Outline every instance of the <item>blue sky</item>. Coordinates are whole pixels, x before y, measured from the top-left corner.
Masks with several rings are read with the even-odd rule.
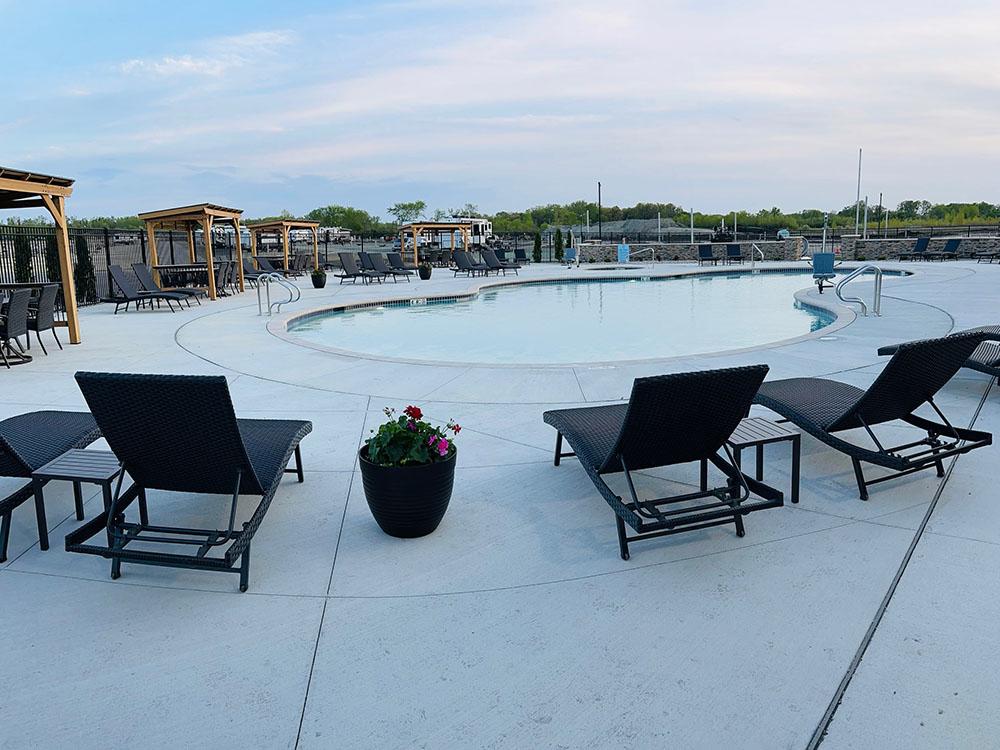
[[[197,2],[38,2],[0,0],[4,104],[0,117],[0,164],[76,178],[70,213],[80,216],[124,214],[205,200],[240,207],[253,217],[343,202],[380,214],[394,201],[425,199],[431,210],[472,203],[489,212],[593,197],[600,178],[606,204],[667,200],[700,210],[838,208],[854,201],[857,146],[865,146],[864,191],[890,205],[909,198],[1000,201],[1000,8],[985,2],[828,3],[638,0],[553,2]]]

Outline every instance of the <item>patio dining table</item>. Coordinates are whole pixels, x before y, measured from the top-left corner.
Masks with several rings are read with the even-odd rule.
[[[161,284],[165,286],[195,286],[206,287],[208,283],[208,271],[206,262],[199,263],[175,264],[161,264],[153,265],[152,268],[159,273]],[[216,271],[222,262],[217,261],[213,263],[213,267]]]

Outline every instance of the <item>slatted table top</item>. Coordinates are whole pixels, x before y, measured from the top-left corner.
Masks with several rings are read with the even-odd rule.
[[[760,445],[798,438],[801,433],[796,429],[785,424],[778,424],[761,417],[750,417],[742,420],[727,441],[729,445],[735,448],[740,448],[755,445]]]
[[[34,472],[32,476],[37,479],[101,482],[108,482],[115,478],[121,470],[121,466],[116,456],[108,451],[77,449],[71,449]]]

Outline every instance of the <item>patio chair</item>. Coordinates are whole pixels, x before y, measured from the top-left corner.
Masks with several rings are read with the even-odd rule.
[[[474,263],[466,251],[456,251],[453,253],[456,264],[456,266],[453,270],[456,277],[461,273],[467,276],[474,276],[478,274],[487,275],[490,269],[485,264],[479,263]]]
[[[40,335],[42,331],[51,330],[60,350],[63,348],[55,330],[55,306],[59,290],[58,284],[49,284],[42,287],[36,300],[29,303],[29,313],[27,321],[28,331],[35,331],[38,343],[47,357],[47,351]],[[26,336],[28,351],[31,347],[30,334]]]
[[[404,277],[409,283],[412,272],[405,270],[398,270],[389,266],[383,253],[372,253],[369,258],[374,267],[375,272],[382,274],[383,278],[392,277],[395,284],[397,277]]]
[[[554,410],[545,412],[542,419],[557,429],[554,463],[558,467],[561,458],[574,455],[615,514],[621,559],[629,559],[629,542],[733,523],[739,537],[745,534],[743,517],[751,512],[783,505],[783,493],[742,473],[725,442],[742,419],[769,368],[765,365],[707,371],[664,375],[635,379],[628,404]],[[632,472],[699,461],[702,481],[699,491],[652,499],[640,499],[633,482]],[[619,496],[604,480],[606,474],[624,473],[629,499]],[[707,467],[709,461],[725,475],[725,485],[709,489]],[[574,452],[562,453],[562,439],[567,439]],[[627,536],[626,523],[637,533]]]
[[[961,241],[960,237],[947,240],[942,250],[929,252],[926,255],[928,260],[944,260],[948,259],[957,260]]]
[[[928,237],[920,237],[915,241],[913,246],[910,251],[899,253],[898,260],[915,260],[922,259],[926,256],[930,238]]]
[[[875,381],[866,389],[824,378],[794,378],[763,383],[753,401],[779,414],[823,442],[851,458],[861,500],[869,499],[868,486],[932,467],[943,477],[943,460],[991,444],[990,433],[954,427],[934,401],[934,396],[966,362],[985,338],[982,333],[973,332],[897,345],[892,357]],[[901,421],[926,432],[928,437],[886,448],[872,428],[880,424]],[[869,447],[843,440],[835,434],[852,429],[863,429],[873,445]],[[864,476],[862,461],[889,469],[894,473],[867,480]],[[919,416],[914,412],[925,403],[931,407],[940,421]]]
[[[183,287],[163,288],[158,285],[155,280],[146,264],[137,262],[132,264],[132,269],[143,291],[153,292],[160,291],[162,292],[167,291],[183,295],[196,301],[200,305],[200,297],[204,297],[208,294],[202,289],[191,287]]]
[[[257,261],[259,269],[266,273],[276,273],[287,277],[289,274],[286,269],[279,269],[272,265],[267,258],[262,256],[255,256],[255,260]]]
[[[11,417],[0,421],[0,476],[30,479],[33,472],[72,449],[85,447],[101,436],[92,415],[84,412],[36,411]],[[0,499],[0,563],[6,562],[11,524],[12,511],[27,500],[35,496],[31,481],[6,497]],[[39,527],[39,536],[43,549],[48,547],[43,538],[45,525],[43,508],[36,505],[36,517]],[[83,520],[83,501],[78,487],[73,487],[77,520]]]
[[[109,509],[66,536],[66,551],[97,555],[111,560],[111,578],[118,579],[122,562],[238,573],[240,591],[247,591],[251,544],[285,473],[295,473],[299,482],[304,480],[299,442],[313,429],[309,421],[236,418],[225,376],[127,374],[78,372],[75,377],[99,427],[133,484],[123,492],[120,474]],[[149,490],[229,496],[228,525],[223,529],[181,527],[128,521],[124,512],[136,498],[145,499],[151,516],[157,508],[146,496]],[[238,500],[241,495],[257,496],[261,500],[247,520],[237,527]],[[218,503],[205,502],[205,517],[215,518]],[[181,544],[195,548],[190,555],[174,549]],[[296,468],[287,468],[293,453]]]
[[[400,271],[404,271],[409,273],[415,270],[412,266],[408,266],[404,261],[401,254],[397,252],[391,252],[386,254],[386,257],[391,267],[395,270]]]
[[[349,278],[354,284],[358,278],[362,279],[363,283],[369,283],[370,280],[375,279],[381,283],[382,276],[372,271],[362,270],[358,265],[357,256],[351,252],[339,252],[338,254],[342,268],[342,273],[337,275],[341,284]]]
[[[127,312],[129,304],[134,303],[137,310],[148,302],[152,310],[152,301],[158,302],[165,301],[171,312],[175,312],[172,302],[186,302],[190,306],[185,295],[172,292],[162,292],[141,291],[136,288],[119,265],[111,265],[108,270],[115,285],[119,290],[121,296],[112,297],[107,301],[115,303],[115,315],[123,304]]]
[[[728,244],[726,248],[725,264],[741,264],[745,261],[746,257],[742,252],[740,244],[737,243],[733,244]]]
[[[526,251],[520,248],[515,248],[513,252],[514,252],[514,256],[515,262],[522,264],[526,264],[530,262],[527,256]]]
[[[813,278],[821,295],[823,292],[825,283],[830,281],[837,276],[834,270],[835,262],[835,254],[831,252],[819,252],[813,254],[812,260],[813,270]]]
[[[18,288],[11,291],[8,300],[0,317],[0,357],[8,370],[11,366],[10,357],[22,363],[30,361],[18,337],[24,335],[30,344],[28,321],[32,292],[31,288]],[[16,350],[12,344],[17,346]]]
[[[481,252],[484,261],[488,269],[503,273],[505,275],[508,270],[512,270],[518,276],[517,270],[521,268],[520,264],[504,262],[500,260],[492,249],[484,247]]]
[[[706,263],[710,263],[713,265],[717,265],[722,258],[714,253],[714,247],[710,244],[703,244],[698,246],[698,265],[701,266]]]

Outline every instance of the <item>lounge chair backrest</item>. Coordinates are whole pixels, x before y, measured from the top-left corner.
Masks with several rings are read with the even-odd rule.
[[[269,273],[278,273],[277,269],[270,263],[268,259],[261,256],[256,256],[259,268],[263,271]]]
[[[39,294],[35,312],[35,331],[51,330],[54,326],[55,310],[55,305],[59,289],[56,284],[48,284],[42,288]]]
[[[708,244],[703,244],[698,246],[699,258],[701,260],[710,260],[714,259],[714,253],[712,245]]]
[[[254,269],[252,264],[250,260],[245,257],[242,262],[244,274],[244,277],[254,276],[258,275],[263,272]]]
[[[133,271],[140,285],[144,290],[151,291],[159,291],[159,288],[156,284],[148,268],[144,263],[136,262],[131,265]]]
[[[453,254],[454,259],[457,266],[460,270],[468,270],[472,269],[472,264],[466,252],[456,250]]]
[[[698,460],[719,450],[746,414],[753,398],[768,372],[767,365],[751,366],[639,378],[634,381],[626,415],[614,449],[600,471],[617,471],[623,459],[629,471]]]
[[[519,248],[515,248],[514,253],[515,259],[519,261],[527,261],[527,256],[525,250]]]
[[[948,254],[957,253],[961,240],[962,239],[950,239],[946,241],[946,242],[942,252]]]
[[[350,276],[357,276],[361,275],[361,271],[358,265],[357,257],[354,253],[348,252],[339,252],[338,254],[344,273]]]
[[[390,273],[391,271],[386,261],[384,254],[380,253],[373,253],[368,255],[374,270],[380,273]]]
[[[507,262],[506,249],[498,247],[494,249],[494,253],[498,259],[502,262]]]
[[[231,495],[236,488],[237,473],[241,474],[240,494],[263,493],[244,447],[225,376],[127,374],[88,372],[77,372],[75,378],[104,438],[131,478],[148,489]]]
[[[32,292],[31,288],[20,288],[11,291],[4,315],[3,322],[0,326],[6,337],[10,338],[28,334],[27,321]]]
[[[481,255],[484,261],[489,268],[494,269],[502,268],[502,264],[496,256],[492,249],[483,247],[481,250]]]
[[[405,270],[405,265],[402,259],[401,253],[393,252],[387,254],[387,258],[390,264],[394,269],[399,270]]]
[[[919,237],[915,242],[912,251],[913,254],[926,252],[929,244],[930,238],[928,237]]]
[[[814,277],[822,276],[826,277],[834,275],[835,254],[831,252],[819,252],[813,254],[812,260]]]
[[[132,282],[126,275],[123,269],[118,265],[110,265],[108,270],[115,284],[119,289],[125,298],[134,300],[140,296],[135,286]]]
[[[740,244],[727,244],[727,257],[741,257],[742,253]]]
[[[364,270],[368,270],[372,271],[376,270],[371,258],[370,254],[362,251],[358,253],[358,257],[360,261],[361,268]]]
[[[860,426],[859,417],[870,426],[902,418],[910,414],[938,392],[958,371],[984,338],[982,332],[967,332],[940,338],[917,341],[901,344],[880,374],[859,400],[828,428],[831,432]]]

